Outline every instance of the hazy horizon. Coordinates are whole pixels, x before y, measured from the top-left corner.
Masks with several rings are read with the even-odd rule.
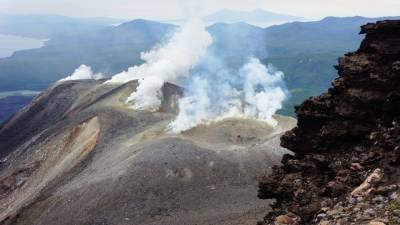
[[[194,17],[200,17],[208,15],[222,9],[245,11],[260,9],[272,12],[313,19],[319,19],[329,16],[336,16],[340,17],[353,16],[378,17],[391,16],[398,16],[400,11],[400,1],[396,0],[383,0],[378,2],[366,3],[360,0],[347,1],[343,0],[332,0],[328,2],[317,0],[303,0],[299,1],[287,0],[283,0],[278,2],[270,0],[263,1],[249,0],[241,0],[233,2],[226,0],[206,0],[199,2],[195,0],[173,0],[167,1],[153,0],[149,0],[145,2],[136,0],[116,0],[111,3],[104,0],[88,0],[84,1],[70,0],[60,0],[56,2],[49,0],[33,0],[28,2],[21,0],[0,0],[0,12],[11,14],[54,14],[75,17],[106,17],[122,19],[134,19],[138,18],[156,20],[176,20]]]

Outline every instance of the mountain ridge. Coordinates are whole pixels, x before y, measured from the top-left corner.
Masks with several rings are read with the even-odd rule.
[[[49,39],[55,36],[70,34],[78,31],[81,32],[88,32],[100,29],[105,26],[123,22],[124,20],[109,18],[79,18],[53,14],[10,14],[0,13],[0,33],[5,34],[29,37]]]
[[[182,89],[175,85],[166,83],[162,89],[163,102],[160,110],[153,112],[133,110],[125,101],[136,88],[139,82],[134,81],[123,84],[106,84],[104,80],[80,80],[57,83],[37,97],[26,107],[0,127],[0,224],[57,224],[61,225],[80,224],[152,224],[156,225],[175,224],[196,224],[213,225],[216,221],[223,225],[233,224],[250,225],[255,223],[264,210],[268,210],[263,201],[259,200],[253,194],[256,190],[255,174],[266,165],[274,165],[286,151],[278,145],[280,134],[294,126],[296,119],[277,115],[278,126],[274,127],[259,121],[233,118],[198,127],[180,134],[168,133],[167,125],[176,117],[178,96],[182,96]]]
[[[212,22],[254,22],[277,21],[286,21],[301,20],[305,20],[305,18],[289,15],[271,12],[260,9],[256,9],[251,11],[244,11],[234,10],[222,9],[203,18],[205,21]]]
[[[261,59],[264,64],[271,64],[285,73],[285,81],[290,90],[294,93],[284,109],[284,115],[293,115],[293,106],[310,96],[319,94],[330,85],[330,81],[336,76],[333,66],[336,62],[338,57],[349,51],[356,50],[362,38],[359,34],[359,26],[369,21],[374,22],[376,18],[357,17],[355,22],[350,22],[355,18],[347,18],[343,19],[332,17],[321,21],[292,23],[271,27],[264,29],[243,23],[228,24],[218,23],[207,28],[215,40],[212,51],[227,62],[228,66],[234,68],[243,63],[248,55],[252,55]],[[140,52],[149,50],[157,43],[163,42],[167,34],[176,28],[177,26],[145,20],[136,20],[119,25],[103,28],[99,31],[80,33],[51,39],[45,47],[39,49],[16,52],[12,57],[0,59],[0,91],[7,91],[27,89],[40,91],[45,89],[53,82],[70,74],[81,64],[91,66],[94,71],[109,75],[118,73],[133,65],[141,64]],[[25,82],[27,78],[30,82]]]

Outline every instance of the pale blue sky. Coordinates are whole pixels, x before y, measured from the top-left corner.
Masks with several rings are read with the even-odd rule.
[[[129,19],[136,18],[159,19],[164,20],[182,18],[195,14],[204,15],[211,13],[221,8],[244,10],[251,10],[256,8],[260,8],[271,11],[285,13],[310,18],[319,18],[327,16],[353,16],[358,15],[374,17],[381,16],[399,16],[400,12],[400,0],[0,0],[0,11],[12,13],[49,13],[85,17],[106,17],[125,18]]]

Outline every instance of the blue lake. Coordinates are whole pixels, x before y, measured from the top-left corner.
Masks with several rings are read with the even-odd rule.
[[[30,38],[18,36],[0,34],[0,58],[4,58],[10,56],[16,51],[22,50],[29,49],[39,48],[43,46],[46,40],[44,39]]]

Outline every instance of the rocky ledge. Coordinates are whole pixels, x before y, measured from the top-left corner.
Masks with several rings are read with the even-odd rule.
[[[339,59],[338,71],[340,76],[332,82],[332,86],[327,93],[309,99],[296,108],[298,119],[298,126],[285,134],[282,138],[282,145],[295,153],[294,155],[284,155],[281,167],[274,167],[272,175],[263,177],[259,184],[259,197],[263,199],[276,199],[272,210],[259,225],[272,224],[318,224],[322,225],[341,224],[368,224],[373,225],[400,224],[400,21],[383,21],[363,26],[360,34],[367,34],[358,51],[350,53]]]

